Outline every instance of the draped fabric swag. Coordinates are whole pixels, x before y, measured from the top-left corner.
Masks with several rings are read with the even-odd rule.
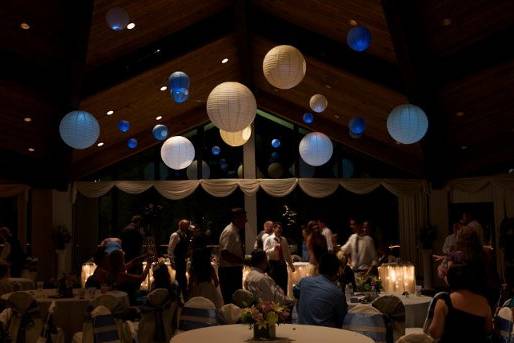
[[[427,223],[427,203],[428,187],[426,181],[422,180],[364,179],[336,179],[290,178],[288,179],[214,179],[175,181],[121,181],[99,182],[75,182],[73,192],[73,200],[74,202],[78,193],[90,198],[100,197],[106,194],[114,187],[124,192],[132,194],[139,194],[153,187],[164,197],[171,200],[176,200],[184,198],[192,194],[199,186],[213,197],[227,197],[238,188],[246,195],[251,196],[256,194],[259,189],[274,197],[280,197],[287,196],[298,186],[308,195],[314,198],[323,198],[331,195],[340,187],[357,194],[367,194],[381,186],[399,198],[399,223],[401,247],[401,255],[404,260],[411,261],[419,265],[420,258],[417,247],[416,238],[419,232]]]

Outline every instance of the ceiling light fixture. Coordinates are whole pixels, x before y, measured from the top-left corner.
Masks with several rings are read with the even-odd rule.
[[[223,58],[221,62],[223,64],[227,63],[229,60],[228,58]]]
[[[28,30],[30,29],[30,25],[26,22],[23,22],[20,24],[20,28],[24,30]]]
[[[29,152],[33,152],[36,150],[34,148],[30,147],[28,149]]]
[[[340,117],[340,115],[336,114],[334,116],[335,119],[339,119]]]
[[[456,116],[459,117],[460,117],[464,116],[464,112],[460,111],[458,112],[456,112]]]
[[[136,24],[132,22],[127,25],[127,29],[130,30],[134,29],[136,25],[134,25]]]
[[[30,117],[25,117],[24,119],[25,123],[26,121],[27,123],[32,121],[32,118]]]
[[[115,112],[112,110],[110,110],[105,113],[109,116],[113,114]]]
[[[162,86],[160,89],[160,91],[166,91],[167,90],[167,86]]]
[[[349,22],[351,26],[357,26],[358,24],[356,20],[352,19],[349,21]]]
[[[468,148],[468,146],[464,145],[462,145],[461,148],[463,150],[467,150]]]
[[[444,18],[442,21],[442,26],[450,26],[452,24],[452,20],[449,18]]]
[[[104,144],[104,142],[100,142],[96,145],[99,147],[102,147]]]
[[[157,116],[155,119],[158,121],[162,119],[162,116]]]

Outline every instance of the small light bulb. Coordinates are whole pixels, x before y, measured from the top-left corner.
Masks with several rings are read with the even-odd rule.
[[[227,58],[223,58],[225,59],[222,59],[221,63],[224,64],[228,62],[230,60]]]
[[[24,119],[25,123],[26,121],[27,123],[32,121],[32,118],[30,117],[25,117]]]
[[[129,23],[127,26],[127,29],[130,30],[134,29],[136,25],[134,24],[136,23],[131,22],[133,23]]]
[[[112,110],[110,110],[105,113],[109,116],[113,114],[115,112]]]
[[[162,86],[160,89],[160,91],[166,91],[167,90],[167,86]]]
[[[162,119],[162,116],[157,116],[155,119],[158,121]]]
[[[104,142],[100,142],[96,145],[99,147],[102,147],[104,144]]]

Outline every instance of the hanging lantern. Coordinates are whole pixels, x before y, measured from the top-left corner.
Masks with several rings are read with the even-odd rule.
[[[241,164],[238,166],[237,173],[238,178],[244,178],[244,176],[243,165]]]
[[[185,168],[189,166],[192,162],[194,158],[195,154],[195,150],[193,144],[186,138],[182,136],[173,136],[164,142],[161,148],[161,158],[166,165],[172,169],[176,170],[180,170]]]
[[[211,152],[213,156],[219,156],[221,152],[221,148],[218,146],[216,145],[211,148]]]
[[[366,125],[364,119],[360,117],[355,117],[350,120],[348,125],[351,135],[358,136],[358,137],[362,136],[365,130]]]
[[[84,111],[72,111],[65,115],[62,119],[59,126],[59,132],[62,139],[67,145],[75,149],[86,149],[95,143],[99,136],[100,132],[100,127],[98,122],[94,116],[88,112]]]
[[[406,264],[386,263],[378,267],[379,276],[385,293],[403,294],[405,291],[411,294],[415,294],[416,281],[415,274],[415,267],[411,264]]]
[[[328,101],[326,97],[320,94],[316,94],[311,97],[309,102],[310,106],[311,109],[315,112],[320,113],[324,111],[327,107],[328,105]]]
[[[271,144],[273,148],[279,148],[281,146],[281,142],[278,138],[274,138],[273,140],[272,138]]]
[[[304,77],[306,72],[306,62],[301,52],[293,46],[285,45],[281,45],[273,48],[265,55],[263,62],[263,73],[268,82],[275,87],[281,89],[289,89],[294,87],[300,83]]]
[[[420,107],[410,104],[404,104],[396,107],[392,110],[387,120],[387,129],[392,138],[403,144],[412,144],[417,142],[423,138],[428,129],[428,120],[426,115]]]
[[[271,156],[272,160],[278,160],[280,156],[279,157],[279,152],[277,151],[273,151],[275,152],[272,152]]]
[[[251,126],[249,126],[244,129],[240,131],[234,132],[228,132],[220,129],[220,135],[223,141],[230,146],[235,147],[241,146],[243,145],[250,139],[252,132]]]
[[[196,160],[190,164],[186,171],[187,177],[187,178],[191,180],[195,180],[198,179],[198,161]],[[207,180],[210,176],[210,168],[208,164],[204,161],[202,161],[202,178]]]
[[[224,82],[215,87],[208,96],[207,103],[207,114],[215,126],[225,131],[234,132],[242,130],[251,124],[255,118],[257,106],[255,98],[252,92],[245,85],[235,82]]]
[[[303,115],[303,119],[304,123],[309,125],[313,123],[314,119],[314,117],[312,113],[308,112]]]
[[[131,149],[135,149],[137,147],[138,143],[137,139],[133,138],[130,138],[127,143],[128,147]]]
[[[156,124],[152,130],[152,134],[155,139],[159,141],[162,141],[166,139],[168,135],[168,127],[162,124]]]
[[[283,168],[281,164],[277,162],[272,162],[268,167],[267,171],[270,178],[276,178],[274,179],[280,178],[283,174]]]
[[[130,124],[129,121],[125,120],[120,120],[117,125],[119,130],[120,131],[124,133],[128,132],[130,128]]]
[[[320,166],[328,162],[332,156],[333,150],[333,146],[331,141],[328,136],[320,132],[311,132],[303,137],[299,145],[299,152],[302,159],[308,164],[312,166]]]
[[[168,89],[175,102],[180,104],[184,102],[188,99],[189,93],[190,84],[190,80],[189,76],[185,73],[181,71],[176,71],[169,76],[168,81]]]
[[[347,37],[347,43],[350,48],[355,51],[360,52],[367,50],[371,43],[371,33],[366,27],[362,26],[356,26],[349,30]]]
[[[122,8],[118,7],[113,7],[115,8],[112,8],[107,12],[105,17],[106,19],[107,24],[112,30],[116,31],[120,31],[125,29],[129,23],[129,16],[127,12],[127,11]]]

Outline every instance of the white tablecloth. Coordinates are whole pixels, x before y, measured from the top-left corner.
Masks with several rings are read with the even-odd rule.
[[[429,304],[432,298],[425,296],[421,296],[411,295],[407,296],[399,295],[395,295],[400,298],[405,307],[405,328],[419,328],[423,327],[424,322],[427,312]],[[359,303],[351,303],[347,298],[347,303],[349,307],[353,307]],[[385,293],[380,295],[386,295]]]
[[[266,341],[272,343],[285,343],[289,342],[300,343],[313,343],[317,342],[330,343],[341,343],[345,342],[352,343],[373,343],[373,340],[361,334],[346,330],[318,326],[283,324],[278,326],[276,331],[277,339],[272,341]],[[171,339],[171,343],[213,342],[236,343],[252,342],[253,332],[248,325],[239,324],[231,325],[216,326],[188,331],[178,334]]]

